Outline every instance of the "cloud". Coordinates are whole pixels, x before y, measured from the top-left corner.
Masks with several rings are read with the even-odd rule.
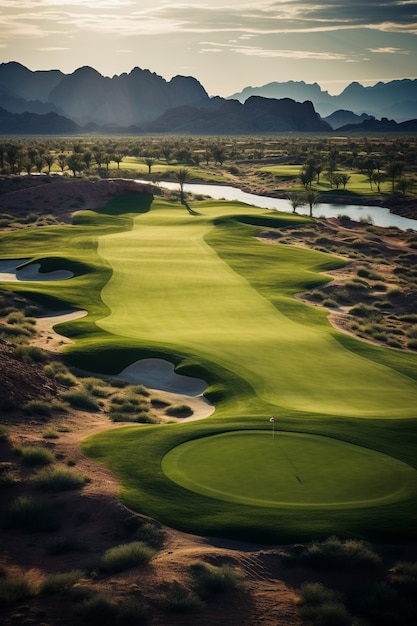
[[[302,50],[284,49],[269,49],[253,46],[248,46],[229,44],[220,44],[212,42],[201,42],[205,45],[210,47],[201,49],[200,52],[208,53],[213,52],[218,52],[227,50],[239,54],[247,56],[254,56],[268,58],[283,58],[299,60],[321,60],[349,62],[359,62],[365,60],[362,54],[348,54],[329,52],[323,52]]]
[[[384,32],[417,33],[417,0],[352,0],[317,0],[313,2],[302,0],[259,0],[255,6],[245,0],[227,5],[221,0],[191,0],[181,3],[166,3],[162,1],[139,0],[0,0],[0,19],[13,15],[20,23],[48,21],[53,14],[58,23],[70,25],[82,31],[89,31],[106,35],[127,36],[178,33],[227,33],[244,36],[264,34],[322,32],[366,28]],[[47,26],[38,24],[38,31],[47,30]]]
[[[62,51],[66,51],[70,49],[71,48],[66,47],[52,46],[48,47],[37,48],[38,51],[45,52]]]
[[[367,51],[372,53],[379,54],[398,54],[407,55],[411,53],[409,50],[401,49],[402,48],[388,47],[381,47],[377,48],[367,48]]]
[[[42,10],[43,8],[47,9],[50,7],[76,7],[80,8],[84,7],[101,9],[102,8],[117,8],[133,6],[135,5],[134,0],[0,0],[0,8],[6,8],[16,10],[28,10],[33,9]]]

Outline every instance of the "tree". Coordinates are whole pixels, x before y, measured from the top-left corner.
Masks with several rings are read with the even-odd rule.
[[[57,158],[59,166],[60,167],[62,172],[64,172],[64,170],[67,165],[67,158],[65,154],[64,153],[60,153]]]
[[[37,169],[40,174],[45,164],[45,157],[40,155],[38,155],[35,160],[35,166]]]
[[[120,167],[120,164],[122,161],[125,155],[119,152],[117,152],[113,154],[113,159],[117,164],[117,168],[119,171]]]
[[[184,203],[184,185],[190,177],[190,173],[188,169],[186,168],[180,168],[176,171],[175,176],[180,186],[180,200],[183,205]]]
[[[212,150],[212,154],[216,165],[218,163],[222,166],[227,157],[225,147],[221,145],[217,144],[219,145],[214,146]]]
[[[69,168],[73,173],[73,176],[76,177],[76,173],[82,171],[82,167],[83,163],[80,156],[79,155],[74,153],[69,156],[67,160],[67,164]]]
[[[50,154],[46,154],[44,158],[46,164],[48,169],[48,175],[50,174],[53,163],[54,165],[55,159],[54,155]]]
[[[293,213],[296,213],[296,209],[304,204],[304,203],[303,199],[301,195],[295,192],[291,192],[289,193],[288,193],[287,197],[292,207],[293,211]]]
[[[404,198],[406,196],[406,192],[410,189],[411,185],[410,181],[408,179],[401,177],[403,178],[400,178],[397,184],[397,188],[402,194]]]
[[[309,213],[310,217],[313,217],[313,207],[318,203],[319,199],[319,194],[316,190],[310,189],[305,192],[305,200],[306,202],[309,206],[310,211]]]
[[[144,158],[144,161],[148,168],[148,173],[150,176],[152,167],[155,161],[155,158],[148,156]]]
[[[16,169],[17,164],[21,156],[21,147],[16,144],[9,144],[7,148],[6,155],[7,153],[7,160],[11,169],[11,173],[14,174]]]
[[[91,164],[93,157],[92,152],[88,150],[87,150],[83,152],[82,158],[86,166],[87,172],[91,171],[90,170]]]
[[[387,174],[391,180],[392,188],[392,193],[394,193],[395,183],[396,178],[401,178],[403,172],[404,166],[404,162],[400,161],[393,161],[388,165],[387,170]]]
[[[372,178],[377,188],[378,193],[382,192],[381,191],[381,183],[383,182],[384,178],[384,176],[379,172],[374,172]]]
[[[101,169],[102,164],[104,160],[104,155],[102,150],[98,149],[96,149],[93,154],[94,158],[95,161],[99,169]]]

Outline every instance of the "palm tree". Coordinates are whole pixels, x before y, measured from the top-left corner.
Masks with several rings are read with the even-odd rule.
[[[313,207],[318,203],[319,199],[319,194],[316,190],[310,189],[305,193],[305,200],[308,205],[309,205],[310,211],[309,213],[310,217],[313,217]]]
[[[183,167],[181,168],[180,168],[176,171],[175,176],[180,186],[180,200],[183,205],[184,203],[184,185],[190,177],[190,173],[188,169],[184,167]]]

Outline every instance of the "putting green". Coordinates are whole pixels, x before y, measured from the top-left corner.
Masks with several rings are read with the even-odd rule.
[[[274,437],[266,431],[235,431],[193,440],[177,446],[162,459],[162,469],[170,479],[191,491],[221,500],[267,507],[355,507],[377,505],[402,499],[417,483],[417,471],[408,465],[392,457],[361,447],[330,438],[297,433],[276,433]]]

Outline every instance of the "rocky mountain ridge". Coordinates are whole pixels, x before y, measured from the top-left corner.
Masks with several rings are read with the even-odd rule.
[[[394,108],[392,92],[394,87],[409,100],[401,105],[403,111],[411,107],[417,119],[417,81],[395,81],[398,85],[380,83],[371,89],[353,82],[339,97],[331,96],[316,84],[310,85],[303,82],[271,83],[261,88],[247,88],[233,98],[210,97],[202,85],[192,76],[176,76],[168,81],[155,73],[136,67],[129,73],[106,77],[91,67],[82,67],[67,75],[58,70],[32,71],[16,62],[0,63],[0,134],[60,134],[93,133],[107,134],[118,133],[137,134],[144,133],[223,134],[283,132],[331,132],[347,125],[358,125],[376,117],[371,111],[376,91],[379,102]],[[341,96],[353,106],[349,110],[333,109],[328,119],[323,119],[321,106],[330,109],[338,103]],[[359,110],[366,99],[370,109],[359,113],[353,110]],[[401,132],[395,120],[388,132]]]

